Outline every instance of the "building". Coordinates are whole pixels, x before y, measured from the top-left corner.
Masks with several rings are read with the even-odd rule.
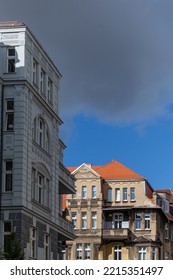
[[[170,206],[172,202],[172,193],[154,191],[146,178],[140,175],[118,162],[114,160],[102,166],[93,166],[90,164],[83,164],[78,167],[69,167],[68,170],[76,177],[76,195],[66,195],[66,215],[73,223],[75,227],[75,234],[77,238],[73,241],[67,241],[67,258],[70,259],[123,260],[142,260],[146,259],[150,260],[159,259],[173,259],[173,236],[171,236],[173,221],[173,217]]]
[[[58,105],[59,107],[59,82],[61,77],[60,73],[50,58],[36,38],[25,24],[17,22],[0,22],[0,112],[0,175],[1,173],[0,184],[0,248],[4,250],[10,237],[11,232],[15,232],[15,236],[21,243],[24,253],[25,259],[63,259],[63,248],[65,240],[69,240],[74,239],[73,224],[63,218],[62,205],[62,194],[74,193],[74,178],[63,165],[63,151],[65,146],[59,138],[59,128],[62,122],[59,116]]]

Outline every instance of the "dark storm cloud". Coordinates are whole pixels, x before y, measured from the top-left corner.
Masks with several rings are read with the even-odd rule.
[[[93,114],[102,122],[121,123],[139,123],[149,121],[155,118],[169,114],[169,108],[173,101],[173,19],[172,15],[173,7],[173,1],[145,0],[59,0],[42,1],[10,0],[1,4],[0,14],[1,20],[19,20],[25,22],[40,40],[63,75],[61,82],[61,114],[64,118],[73,116],[78,113]]]

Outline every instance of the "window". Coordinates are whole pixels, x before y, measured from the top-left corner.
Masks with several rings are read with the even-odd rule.
[[[145,213],[145,230],[151,229],[150,228],[150,213]]]
[[[76,259],[82,259],[82,244],[76,244]]]
[[[127,190],[127,188],[123,188],[123,201],[128,201]]]
[[[84,259],[89,259],[92,257],[90,256],[91,254],[90,244],[84,244]]]
[[[75,230],[76,229],[77,217],[77,216],[76,212],[72,212],[71,214],[72,222],[74,226]]]
[[[97,227],[97,212],[92,212],[91,221],[91,227],[92,229],[96,229]]]
[[[38,201],[39,203],[43,203],[43,183],[44,179],[42,175],[40,174],[38,174]]]
[[[50,240],[49,242],[50,236],[48,234],[44,234],[44,259],[47,260],[49,259],[49,254],[50,250],[49,246]]]
[[[45,73],[43,69],[41,69],[40,74],[40,92],[43,94],[45,94]]]
[[[118,229],[122,228],[123,214],[115,214],[114,217],[114,228]]]
[[[33,60],[33,83],[38,86],[38,64],[36,60],[34,58]]]
[[[169,226],[167,222],[165,225],[165,239],[169,239]]]
[[[32,136],[33,140],[43,149],[47,152],[49,153],[50,145],[50,140],[48,127],[45,121],[40,117],[36,117],[34,121],[32,132],[33,135]]]
[[[110,187],[108,190],[108,202],[112,202],[112,189]]]
[[[48,101],[52,103],[53,101],[53,84],[50,78],[48,78],[47,89],[47,95]]]
[[[72,199],[76,199],[76,190],[75,193],[72,194]]]
[[[141,230],[141,214],[137,214],[136,212],[135,217],[135,229],[139,230],[140,228]]]
[[[13,181],[13,164],[12,160],[6,160],[5,163],[5,192],[9,192],[12,191]]]
[[[43,175],[37,171],[37,170],[33,168],[32,171],[31,177],[32,193],[32,199],[38,202],[46,207],[49,207],[49,197],[50,185],[50,181],[48,177],[47,179],[48,174],[44,175],[46,174]]]
[[[46,182],[46,185],[44,195],[44,205],[47,207],[49,207],[49,188],[50,190],[49,183],[49,179],[45,178]]]
[[[121,246],[114,246],[114,260],[121,260],[122,258],[122,250]]]
[[[115,201],[118,202],[120,201],[120,188],[116,188],[115,191]]]
[[[92,199],[95,199],[96,197],[96,186],[92,186]]]
[[[135,188],[133,187],[131,188],[130,189],[130,199],[131,201],[135,201],[136,197],[135,196]]]
[[[14,99],[8,99],[10,100],[6,100],[6,130],[9,131],[13,131],[14,127]]]
[[[86,186],[82,186],[82,199],[86,199]]]
[[[15,73],[15,49],[13,46],[12,48],[8,48],[7,51],[7,72],[10,73]]]
[[[138,252],[138,259],[141,260],[146,260],[146,247],[139,247]]]
[[[165,200],[165,212],[168,213],[169,213],[169,201],[167,200]]]
[[[36,241],[37,241],[36,238],[36,230],[35,228],[31,228],[30,231],[30,257],[32,258],[36,258],[36,244],[37,246]]]
[[[87,215],[87,213],[86,212],[82,212],[82,229],[86,229]]]
[[[152,260],[156,260],[156,249],[157,248],[153,247],[151,249],[151,258]]]
[[[38,123],[38,143],[43,149],[43,129],[44,125],[42,119],[39,118]]]
[[[8,250],[7,247],[8,249],[8,245],[11,239],[12,227],[11,221],[4,221],[3,225],[4,227],[4,251]]]

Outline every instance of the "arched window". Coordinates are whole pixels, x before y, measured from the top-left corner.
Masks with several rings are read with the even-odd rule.
[[[50,143],[49,130],[47,125],[45,121],[42,117],[39,116],[34,119],[33,128],[32,135],[33,133],[33,140],[42,148],[47,152],[49,153],[50,151]]]

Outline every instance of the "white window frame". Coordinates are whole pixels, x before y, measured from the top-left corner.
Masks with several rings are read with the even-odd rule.
[[[81,243],[77,243],[76,246],[76,258],[77,260],[82,259],[82,244]]]
[[[87,227],[87,212],[81,212],[81,227],[82,229],[86,229]]]
[[[130,190],[130,201],[135,201],[136,199],[136,194],[135,187],[131,187]]]
[[[82,186],[82,199],[86,199],[87,197],[87,187],[86,186]]]
[[[142,218],[141,217],[141,213],[135,213],[135,230],[141,230],[141,222]]]
[[[116,202],[120,202],[121,201],[120,188],[115,188],[115,200]]]
[[[85,260],[90,259],[91,259],[91,244],[87,243],[84,243],[84,258]]]
[[[122,247],[118,245],[114,246],[114,260],[122,260]]]
[[[138,250],[138,259],[141,260],[146,260],[147,254],[147,248],[145,247],[139,247]]]
[[[123,201],[128,201],[128,190],[126,186],[124,189],[123,187]]]
[[[95,185],[93,185],[92,188],[92,199],[96,199],[97,195],[97,189]]]
[[[124,217],[122,213],[117,213],[113,215],[114,219],[114,221],[113,228],[117,229],[121,229],[122,227],[122,223],[124,219]]]
[[[145,230],[150,230],[151,222],[151,220],[150,213],[145,213],[144,216],[144,220],[145,226],[144,224]]]
[[[91,214],[91,227],[92,229],[96,229],[97,227],[97,212],[95,211],[94,210]]]
[[[71,219],[74,226],[74,229],[76,229],[77,223],[77,213],[75,212],[71,212]]]

